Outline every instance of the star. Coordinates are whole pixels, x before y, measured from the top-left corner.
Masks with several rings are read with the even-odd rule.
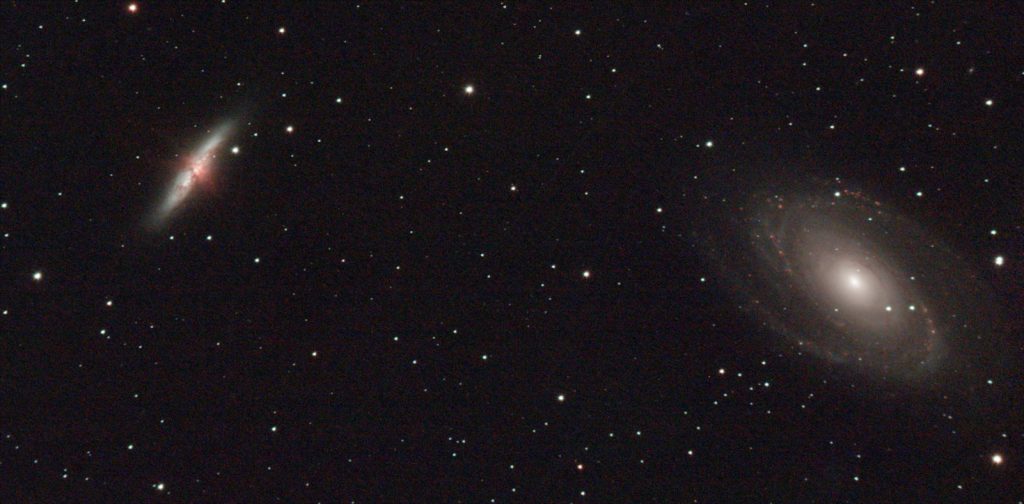
[[[923,67],[920,67],[915,70],[915,75],[919,76],[919,77],[924,75],[925,71]]]
[[[134,3],[129,3],[126,9],[129,13],[134,14],[138,12],[138,4]]]
[[[43,277],[43,273],[40,271],[35,271],[32,276],[33,280],[37,282],[41,281]]]
[[[991,456],[991,460],[994,465],[998,466],[1003,464],[1004,460],[1003,456],[998,453],[996,453]]]
[[[474,92],[474,86],[472,85],[466,85],[464,89],[465,94],[468,95],[472,95]]]

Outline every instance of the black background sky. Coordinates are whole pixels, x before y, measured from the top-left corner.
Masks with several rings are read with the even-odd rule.
[[[1024,14],[1017,3],[750,3],[662,4],[480,2],[474,3],[212,2],[68,3],[3,1],[0,34],[0,502],[110,501],[229,502],[740,502],[1021,502],[1024,432],[1019,365],[995,369],[978,382],[911,391],[792,351],[745,312],[699,251],[707,211],[730,212],[729,205],[700,205],[733,179],[756,173],[784,186],[795,169],[809,177],[846,180],[931,231],[990,287],[1003,315],[991,325],[1006,337],[1005,356],[1020,358],[1024,214],[1021,152]],[[215,127],[237,123],[217,155],[211,181],[159,230],[144,224],[174,174]]]

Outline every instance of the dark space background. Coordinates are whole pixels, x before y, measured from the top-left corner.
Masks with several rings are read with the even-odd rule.
[[[1024,404],[1019,371],[1024,295],[1024,183],[1021,178],[1024,12],[1018,2],[741,3],[315,2],[4,2],[0,13],[0,502],[1020,502],[1024,495]],[[1010,364],[974,384],[904,390],[788,350],[758,321],[747,316],[698,250],[708,188],[746,173],[791,173],[792,166],[821,179],[844,178],[935,233],[992,289]],[[210,131],[227,121],[238,123],[217,156],[214,181],[159,230],[143,225],[170,177]]]

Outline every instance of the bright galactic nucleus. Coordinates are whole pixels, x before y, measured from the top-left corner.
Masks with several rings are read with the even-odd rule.
[[[719,267],[720,275],[739,302],[742,309],[784,340],[789,348],[889,380],[922,381],[941,373],[964,376],[995,361],[999,352],[987,290],[971,267],[926,229],[869,196],[835,182],[810,184],[800,189],[753,190],[720,198],[710,225],[699,234],[708,259]]]

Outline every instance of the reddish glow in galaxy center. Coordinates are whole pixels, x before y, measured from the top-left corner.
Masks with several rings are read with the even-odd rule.
[[[193,192],[196,184],[210,180],[210,174],[215,167],[214,163],[218,149],[222,146],[230,129],[230,125],[224,125],[214,131],[200,147],[194,153],[189,156],[185,166],[176,175],[168,192],[158,209],[156,219],[158,223],[162,222],[172,215]]]

